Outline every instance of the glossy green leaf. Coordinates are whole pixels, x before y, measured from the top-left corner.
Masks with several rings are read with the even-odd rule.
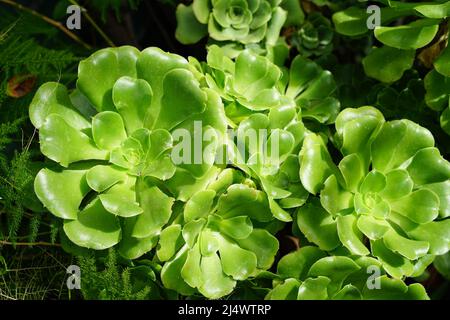
[[[338,214],[342,210],[350,208],[353,206],[354,195],[350,192],[341,187],[334,175],[332,175],[325,181],[324,186],[320,194],[320,201],[323,207],[330,213],[334,216]]]
[[[383,235],[383,240],[386,247],[393,251],[398,253],[411,260],[415,260],[423,256],[428,252],[429,246],[428,242],[422,241],[417,241],[408,239],[403,237],[393,230],[391,229]]]
[[[420,225],[411,230],[406,231],[409,236],[413,239],[421,241],[425,241],[429,242],[430,246],[429,253],[435,255],[441,255],[447,253],[450,249],[450,220],[446,219],[447,220],[435,221]]]
[[[407,195],[413,190],[414,184],[407,171],[402,169],[398,169],[390,171],[386,174],[386,185],[380,194],[383,198],[392,199],[397,199]]]
[[[97,165],[88,170],[86,174],[86,181],[90,188],[98,192],[103,192],[117,183],[123,181],[127,178],[126,171],[118,167],[113,166],[101,165]]]
[[[180,248],[182,244],[180,240],[181,236],[181,225],[175,224],[166,228],[161,232],[158,246],[157,250],[157,254],[158,258],[162,261],[166,261],[170,259],[176,252]]]
[[[89,100],[92,104],[99,112],[109,110],[114,110],[114,105],[112,99],[112,89],[116,81],[123,76],[136,77],[136,62],[140,54],[136,48],[129,46],[123,46],[112,50],[108,48],[100,50],[96,52],[88,58],[80,62],[78,73],[79,77],[77,83],[77,87]]]
[[[190,295],[194,293],[195,289],[188,285],[184,280],[182,276],[182,270],[187,258],[189,250],[187,246],[184,246],[176,255],[173,259],[166,263],[164,265],[161,271],[161,280],[164,287],[170,289],[175,290],[180,293],[186,295]]]
[[[344,216],[338,216],[336,220],[337,222],[337,229],[339,238],[344,246],[349,249],[352,254],[361,255],[367,255],[370,253],[362,241],[362,233],[358,230],[357,225],[357,218],[353,215],[348,215]]]
[[[181,274],[188,285],[192,287],[198,287],[202,286],[205,280],[202,276],[202,271],[200,265],[202,257],[200,253],[199,246],[197,243],[188,253],[186,261],[181,270]]]
[[[426,91],[425,97],[425,101],[428,106],[434,110],[442,110],[448,107],[449,103],[450,87],[450,77],[443,76],[435,70],[431,70],[424,78],[424,83]]]
[[[447,279],[450,279],[450,253],[446,253],[448,254],[441,255],[436,257],[434,261],[434,265],[435,267],[439,272],[442,275]]]
[[[241,248],[237,245],[227,241],[222,241],[219,248],[220,256],[221,261],[224,273],[232,277],[236,280],[244,280],[254,273],[256,269],[257,265],[257,259],[256,255],[252,252],[245,250]],[[237,260],[240,263],[236,263]]]
[[[424,16],[428,18],[437,19],[445,18],[449,16],[450,14],[450,4],[447,2],[446,2],[439,4],[435,3],[429,4],[419,4],[415,6],[414,7],[414,11],[415,10]]]
[[[336,248],[340,244],[337,231],[337,223],[320,205],[313,203],[309,203],[300,208],[297,213],[297,222],[298,226],[302,232],[307,238],[310,241],[318,245],[321,250],[330,251]]]
[[[136,220],[135,216],[124,220],[122,227],[122,237],[120,242],[118,245],[118,251],[123,258],[128,259],[136,259],[142,256],[148,252],[155,247],[158,241],[158,237],[154,236],[150,236],[145,238],[137,238],[132,236],[132,233]]]
[[[333,172],[335,169],[330,156],[324,142],[320,136],[313,134],[309,134],[305,138],[300,156],[300,177],[303,185],[310,193],[316,194],[322,188],[325,181]]]
[[[447,46],[441,53],[434,62],[433,64],[435,68],[435,70],[445,77],[450,77],[450,48]]]
[[[374,170],[370,172],[369,172],[364,179],[360,187],[360,192],[364,194],[365,193],[377,193],[385,189],[386,183],[386,177],[381,173],[375,170]]]
[[[390,230],[390,226],[387,222],[382,219],[378,219],[370,215],[362,215],[358,218],[357,225],[358,229],[367,237],[372,240],[376,240],[382,238],[387,231]]]
[[[287,279],[282,283],[276,286],[275,287],[275,288],[271,290],[265,298],[267,300],[296,300],[297,298],[298,292],[301,282],[296,279],[289,278],[291,279]]]
[[[49,115],[56,114],[60,116],[75,129],[82,130],[90,127],[89,121],[85,118],[76,110],[71,101],[66,87],[61,84],[54,82],[48,82],[41,86],[36,93],[30,105],[29,110],[30,120],[37,129],[41,128]]]
[[[446,179],[446,181],[438,183],[429,184],[424,186],[426,189],[430,190],[436,194],[439,198],[439,217],[441,218],[445,218],[449,216],[450,216],[450,181]]]
[[[145,81],[141,79],[136,79],[129,77],[122,77],[116,81],[113,88],[112,95],[114,104],[120,115],[122,116],[125,127],[129,135],[138,129],[144,126],[146,116],[152,100],[153,92],[149,84]]]
[[[113,186],[107,191],[99,195],[99,197],[105,209],[115,215],[123,217],[132,217],[143,213],[143,208],[141,208],[136,198],[135,187],[135,183],[136,183],[134,179],[130,179],[124,183],[117,184]]]
[[[404,50],[386,46],[374,49],[362,60],[365,72],[368,76],[383,82],[390,83],[397,81],[402,77],[405,71],[410,69],[413,65],[415,56],[415,50]]]
[[[257,267],[261,269],[268,269],[272,264],[274,260],[275,254],[278,252],[279,246],[278,240],[266,230],[262,229],[253,229],[252,233],[248,237],[244,239],[237,239],[236,241],[240,247],[254,253],[257,258]]]
[[[216,299],[230,293],[233,289],[235,285],[235,281],[228,277],[223,273],[223,268],[219,257],[215,254],[212,255],[207,257],[202,257],[201,261],[200,266],[204,280],[202,284],[198,289],[204,295],[212,299]]]
[[[316,247],[310,246],[301,247],[301,248],[282,257],[278,264],[277,269],[277,273],[283,277],[288,278],[293,278],[301,280],[305,280],[310,269],[313,264],[318,260],[326,256],[325,253]]]
[[[401,280],[388,278],[387,276],[383,276],[379,278],[381,290],[373,289],[371,290],[366,287],[363,293],[363,298],[369,300],[416,300],[428,300],[429,298],[424,288],[419,284],[413,284],[409,286],[405,285]]]
[[[297,300],[326,300],[328,297],[327,287],[330,282],[330,278],[320,276],[316,278],[309,278],[303,282],[300,286],[298,291]]]
[[[204,217],[209,214],[213,203],[214,198],[217,194],[212,190],[205,190],[197,193],[191,198],[187,202],[184,209],[184,218],[186,222],[198,219]]]
[[[99,199],[95,199],[78,214],[77,220],[66,220],[63,227],[66,234],[71,241],[80,246],[97,250],[101,250],[109,248],[113,246],[119,242],[121,238],[121,230],[118,218],[105,210]]]
[[[378,110],[372,107],[362,107],[357,109],[353,108],[346,108],[340,113],[336,119],[336,127],[337,135],[340,140],[341,146],[341,150],[344,156],[354,153],[359,153],[361,158],[366,166],[368,161],[370,144],[374,138],[374,134],[377,133],[380,127],[384,122],[384,117]]]
[[[436,148],[424,148],[415,154],[411,162],[406,169],[411,177],[415,184],[420,185],[445,181],[449,179],[450,175],[450,163],[441,156],[439,150]]]
[[[66,168],[71,163],[83,160],[90,160],[95,159],[102,160],[106,160],[108,156],[108,152],[97,148],[92,140],[85,134],[73,128],[60,116],[56,114],[51,114],[41,127],[39,132],[41,152],[49,158],[59,163]]]
[[[357,191],[366,173],[365,172],[364,164],[358,154],[354,153],[346,156],[341,160],[339,164],[339,168],[343,176],[344,180],[346,184],[346,189],[353,192]]]
[[[156,186],[147,185],[147,182],[143,182],[142,184],[138,184],[138,201],[143,210],[143,212],[137,218],[136,224],[133,230],[133,236],[139,238],[148,237],[160,233],[161,229],[169,220],[174,199],[166,195]]]
[[[95,143],[99,148],[107,150],[111,150],[115,148],[120,146],[121,142],[125,140],[127,136],[122,118],[118,113],[109,111],[105,111],[100,113],[93,117],[92,122],[92,130],[93,138]]]
[[[253,219],[264,222],[269,221],[273,219],[268,203],[267,199],[264,193],[258,190],[254,189],[242,184],[236,184],[229,187],[226,194],[222,195],[219,199],[218,206],[218,214],[225,218],[225,219],[237,216],[246,215]]]
[[[207,34],[207,29],[206,25],[198,22],[194,13],[193,6],[185,6],[184,4],[180,4],[177,8],[176,12],[176,16],[178,24],[175,34],[177,40],[184,44],[190,44],[198,42],[201,39]]]
[[[227,235],[235,239],[244,239],[248,237],[251,233],[253,229],[252,223],[249,217],[245,216],[239,216],[228,219],[223,219],[219,224],[219,228],[222,233]]]
[[[412,274],[414,270],[413,265],[409,260],[398,254],[393,252],[384,245],[383,240],[375,240],[371,242],[371,250],[373,255],[379,259],[382,263],[383,267],[386,271],[389,274],[393,277],[398,279],[404,276],[408,276]]]
[[[86,170],[73,170],[55,171],[45,168],[40,170],[35,179],[34,184],[35,193],[39,199],[48,210],[56,216],[65,219],[77,219],[77,216],[81,202],[84,197],[89,191],[89,187],[86,181]]]
[[[434,139],[430,131],[408,120],[394,120],[383,125],[382,129],[373,143],[371,149],[374,168],[382,172],[386,172],[386,171],[397,167],[414,155],[420,150],[434,145]]]
[[[437,218],[439,211],[439,199],[437,195],[433,192],[429,190],[425,189],[421,189],[414,192],[391,203],[392,210],[393,210],[405,216],[411,220],[417,223],[423,224],[424,223],[430,222]]]
[[[341,287],[343,283],[347,276],[356,271],[360,268],[353,260],[347,257],[337,256],[333,257],[326,257],[319,260],[312,265],[308,274],[309,277],[319,277],[324,276],[331,280],[328,286],[328,292],[331,296],[338,291]]]
[[[391,27],[377,27],[374,32],[375,37],[381,42],[386,45],[403,50],[416,49],[424,47],[432,41],[439,29],[439,21],[430,19],[421,19],[406,25]]]

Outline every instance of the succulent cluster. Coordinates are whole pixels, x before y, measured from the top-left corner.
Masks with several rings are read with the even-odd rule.
[[[313,246],[306,246],[284,256],[279,262],[277,268],[277,276],[273,278],[274,288],[267,294],[266,299],[277,300],[358,300],[362,299],[367,300],[383,299],[396,300],[405,300],[428,299],[427,293],[422,285],[416,283],[408,286],[398,279],[392,279],[383,274],[373,274],[372,279],[368,281],[368,275],[380,268],[380,262],[371,257],[327,256],[325,252]]]
[[[336,88],[333,77],[313,62],[299,56],[293,60],[288,79],[282,79],[283,71],[267,58],[244,51],[233,61],[214,46],[209,51],[207,64],[150,48],[141,52],[131,47],[100,50],[80,64],[77,88],[71,93],[61,84],[47,83],[40,88],[30,107],[30,118],[39,131],[41,152],[54,162],[39,172],[35,181],[35,191],[44,206],[57,217],[64,219],[64,233],[77,246],[99,250],[116,246],[124,259],[136,259],[151,251],[162,265],[161,278],[165,287],[184,295],[199,293],[208,298],[219,298],[232,292],[237,282],[248,279],[271,267],[279,245],[274,235],[295,213],[298,227],[308,240],[323,250],[308,274],[287,279],[271,291],[268,298],[291,297],[296,290],[300,299],[365,297],[364,289],[343,281],[370,261],[374,261],[394,278],[420,275],[436,256],[449,252],[450,234],[448,203],[450,164],[441,157],[428,130],[408,120],[386,122],[378,110],[371,107],[339,111],[339,103],[332,95]],[[180,128],[196,134],[196,122],[201,122],[201,128],[213,127],[215,134],[202,150],[211,161],[176,163],[172,153],[183,143],[175,133]],[[333,164],[324,136],[306,128],[302,120],[324,124],[336,122],[335,143],[344,156],[338,165]],[[228,127],[234,128],[238,136],[264,129],[268,136],[241,148],[238,141],[226,133]],[[320,266],[334,263],[350,268],[338,279]],[[225,148],[233,156],[225,164],[215,164],[218,152]],[[382,281],[406,294],[410,292],[402,283],[384,277]],[[325,256],[339,248],[358,258]],[[313,197],[308,201],[308,192],[320,195],[320,201]],[[278,149],[276,158],[270,151],[275,142]],[[192,158],[196,147],[192,136]],[[302,248],[318,252],[318,248]]]
[[[213,299],[234,295],[239,284],[271,280],[260,288],[266,299],[429,299],[421,283],[405,284],[405,279],[421,277],[434,260],[443,275],[450,247],[450,164],[436,147],[434,135],[426,128],[408,119],[391,120],[372,105],[353,108],[343,101],[345,84],[312,58],[331,54],[335,35],[331,23],[316,9],[305,19],[299,1],[265,0],[193,0],[190,5],[179,4],[176,13],[178,24],[176,36],[181,43],[190,44],[208,36],[208,49],[206,61],[183,57],[152,47],[141,51],[129,46],[99,50],[79,64],[76,89],[54,82],[45,83],[38,90],[29,108],[31,122],[39,132],[40,150],[47,160],[33,182],[38,200],[63,224],[61,239],[74,250],[100,251],[109,249],[146,276],[158,290],[170,292],[170,296],[197,296]],[[386,83],[397,81],[412,65],[418,49],[432,44],[447,17],[448,5],[442,2],[414,3],[379,1],[382,5],[382,24],[373,31],[383,46],[372,50],[362,63],[367,74]],[[425,79],[425,101],[432,109],[442,110],[441,125],[448,131],[448,102],[450,96],[445,49],[434,62],[434,68]],[[361,7],[353,6],[333,15],[336,32],[350,36],[366,35],[368,13]],[[375,95],[377,104],[399,107],[414,99],[420,79],[413,76],[402,90],[378,83]],[[300,243],[296,251],[280,256],[279,231],[291,230]],[[282,26],[296,25],[296,33],[290,40],[300,53],[285,63],[289,53],[281,33]],[[405,26],[388,26],[393,20],[405,16],[419,18]],[[308,1],[311,7],[343,7],[342,2]],[[379,272],[369,281],[369,269]]]
[[[314,194],[319,194],[320,200],[304,206],[298,210],[297,220],[299,227],[309,240],[317,244],[321,249],[331,251],[342,245],[353,255],[366,256],[370,254],[379,260],[388,274],[396,278],[407,276],[419,276],[433,260],[434,256],[446,254],[450,249],[450,224],[448,206],[450,163],[442,158],[438,149],[434,148],[434,139],[428,130],[408,120],[385,121],[383,116],[377,109],[370,107],[363,107],[356,109],[348,108],[341,112],[336,120],[336,142],[343,156],[338,165],[334,164],[323,138],[315,134],[311,134],[306,137],[300,154],[301,160],[300,176],[305,189]]]
[[[287,12],[280,7],[282,0],[194,0],[192,4],[188,6],[180,3],[177,8],[177,16],[178,24],[176,36],[179,41],[186,44],[197,42],[207,35],[212,39],[216,41],[226,41],[237,42],[243,44],[256,44],[265,41],[274,44],[278,37],[281,29],[286,20]]]
[[[202,178],[212,167],[211,162],[174,164],[170,156],[171,152],[181,142],[174,140],[171,132],[180,128],[192,129],[196,120],[201,119],[204,126],[214,126],[218,133],[224,133],[226,126],[219,96],[210,90],[201,88],[189,68],[188,61],[179,56],[166,53],[156,48],[150,48],[141,52],[131,47],[122,47],[115,49],[102,49],[80,63],[77,89],[70,94],[65,87],[57,83],[45,83],[38,91],[30,107],[30,119],[39,131],[41,152],[47,157],[57,163],[41,170],[35,179],[35,189],[38,197],[48,210],[58,217],[64,219],[64,230],[69,239],[79,246],[100,250],[117,245],[121,254],[130,259],[137,258],[156,245],[158,235],[171,216],[171,211],[177,196],[167,192],[166,188],[174,183],[178,195],[184,191],[183,187]],[[221,137],[217,136],[203,148],[211,147],[212,153],[219,145]],[[159,185],[164,181],[166,186]]]

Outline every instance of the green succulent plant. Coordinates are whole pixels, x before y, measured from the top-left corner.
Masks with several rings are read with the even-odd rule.
[[[313,62],[298,55],[293,62],[287,76],[282,77],[283,71],[266,57],[258,56],[247,50],[239,54],[235,61],[224,55],[218,46],[210,46],[206,64],[197,64],[199,72],[198,76],[206,85],[220,94],[225,106],[225,111],[229,124],[235,130],[238,140],[229,141],[232,157],[231,163],[256,179],[269,198],[274,216],[283,221],[291,221],[291,215],[283,209],[290,209],[303,205],[307,197],[307,193],[300,183],[297,154],[301,146],[306,129],[302,121],[304,119],[321,123],[330,123],[334,121],[340,107],[339,101],[332,96],[336,89],[336,85],[330,72],[324,70]],[[265,129],[266,136],[253,145],[246,143],[244,150],[238,146],[248,134],[260,132]],[[278,148],[278,153],[272,157],[268,154],[275,143]]]
[[[338,166],[334,164],[323,138],[316,134],[306,135],[300,155],[300,177],[303,185],[311,194],[319,194],[320,202],[316,199],[298,210],[297,217],[298,226],[308,239],[326,251],[332,251],[342,244],[353,255],[365,256],[372,255],[380,261],[387,273],[396,278],[407,276],[419,276],[432,261],[436,255],[443,255],[450,250],[450,227],[448,195],[450,179],[450,163],[443,159],[438,149],[434,147],[434,138],[428,130],[408,120],[385,121],[383,115],[374,107],[362,107],[357,109],[349,108],[341,112],[336,120],[336,135],[334,140],[343,157]]]
[[[208,40],[207,44],[220,46],[224,54],[231,58],[236,58],[242,50],[249,50],[258,55],[266,56],[278,65],[282,66],[289,55],[289,47],[284,38],[280,34],[283,27],[299,25],[305,19],[299,1],[295,0],[194,0],[190,6],[179,4],[177,8],[177,28],[175,34],[176,38],[183,44],[193,44],[208,35]]]
[[[207,86],[219,93],[226,105],[225,108],[228,118],[235,123],[238,123],[252,113],[265,111],[282,104],[282,94],[277,86],[282,76],[282,70],[268,59],[268,58],[254,54],[249,50],[242,51],[234,61],[224,54],[220,47],[213,45],[208,48],[207,62],[202,70]]]
[[[306,129],[299,118],[295,106],[286,104],[270,110],[268,115],[258,113],[251,115],[240,123],[236,130],[238,142],[230,142],[236,156],[230,161],[260,184],[261,188],[267,195],[271,211],[276,218],[285,222],[293,221],[289,210],[303,205],[308,197],[308,193],[300,183],[299,172],[299,163],[297,153],[301,146]],[[240,141],[244,141],[250,136],[264,132],[267,137],[257,136],[257,143],[248,143],[240,146]]]
[[[184,207],[178,211],[173,223],[162,231],[157,249],[157,256],[160,261],[165,262],[161,272],[161,278],[165,287],[174,290],[183,295],[191,295],[198,292],[209,299],[217,299],[229,294],[233,291],[237,282],[256,276],[260,271],[268,269],[272,264],[278,249],[278,240],[265,228],[273,219],[268,200],[264,193],[254,188],[253,183],[247,180],[237,171],[233,169],[225,169],[205,188],[197,192],[189,199]]]
[[[358,257],[336,256],[330,256],[316,247],[306,246],[294,252],[287,254],[279,261],[277,269],[277,277],[274,281],[274,288],[267,294],[266,299],[279,300],[357,300],[361,299],[372,300],[378,299],[401,300],[425,300],[429,298],[422,284],[415,283],[408,286],[403,281],[387,277],[382,270],[380,262],[373,258],[364,256]],[[368,275],[379,269],[379,275],[368,280]]]
[[[292,45],[294,45],[301,56],[306,57],[314,56],[317,57],[331,53],[333,49],[333,45],[334,31],[332,27],[331,22],[320,13],[318,12],[312,12],[308,17],[302,26],[292,35],[291,40]]]
[[[301,118],[328,124],[333,122],[340,109],[340,103],[334,96],[337,86],[331,73],[310,60],[299,55],[294,58],[289,70],[277,66],[265,57],[256,55],[248,50],[241,52],[234,61],[223,54],[219,47],[211,46],[208,51],[207,62],[203,69],[205,81],[209,87],[220,94],[224,103],[227,117],[236,124],[254,113],[267,113],[271,110],[288,104],[297,106]]]
[[[181,4],[177,7],[177,16],[178,26],[176,32],[176,36],[179,41],[186,44],[195,43],[207,35],[212,39],[219,41],[231,41],[244,44],[259,43],[264,40],[270,43],[275,44],[281,29],[286,20],[287,12],[280,7],[281,0],[194,0],[192,4],[188,6]]]
[[[173,203],[192,189],[193,182],[205,180],[213,167],[212,161],[204,161],[198,164],[193,161],[175,164],[171,153],[181,142],[171,135],[177,129],[184,129],[194,133],[194,122],[200,120],[204,128],[214,127],[217,134],[201,151],[210,146],[210,151],[205,156],[213,159],[226,128],[226,122],[220,97],[211,90],[201,88],[190,69],[188,61],[177,55],[166,53],[156,48],[149,48],[141,52],[131,47],[101,49],[79,64],[77,87],[70,95],[66,87],[56,83],[47,83],[40,87],[30,106],[30,119],[39,132],[41,152],[52,161],[36,175],[34,186],[38,198],[53,215],[64,220],[64,231],[68,238],[78,246],[100,250],[117,246],[121,255],[131,259],[137,258],[155,246],[162,227],[170,220]],[[169,186],[176,185],[171,194],[162,182]]]

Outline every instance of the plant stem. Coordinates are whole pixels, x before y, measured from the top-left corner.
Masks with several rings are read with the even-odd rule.
[[[50,246],[61,247],[61,244],[57,243],[43,242],[15,242],[15,243],[7,241],[1,240],[0,241],[0,245],[4,245],[23,246]]]
[[[61,23],[50,18],[32,9],[15,2],[16,1],[8,0],[0,0],[0,3],[2,3],[15,7],[15,8],[26,12],[40,18],[41,19],[53,26],[57,28],[68,36],[72,39],[80,44],[86,48],[86,49],[90,50],[93,48],[88,44],[86,43],[74,33],[64,27]]]
[[[106,42],[109,46],[113,47],[117,47],[116,46],[112,41],[103,31],[91,17],[87,12],[87,10],[79,5],[77,1],[75,0],[69,0],[69,2],[81,8],[83,8],[82,12],[85,17],[89,22],[96,30],[100,35]]]

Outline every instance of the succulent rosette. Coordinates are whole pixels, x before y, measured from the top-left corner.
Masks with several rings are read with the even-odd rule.
[[[242,281],[258,275],[260,271],[270,268],[278,249],[278,241],[267,229],[273,219],[268,200],[264,192],[255,189],[252,181],[245,178],[239,171],[232,169],[225,169],[207,184],[204,189],[196,192],[183,207],[176,211],[172,223],[162,231],[156,253],[157,258],[164,263],[161,273],[162,284],[167,288],[174,290],[183,295],[190,295],[199,293],[208,298],[215,299],[220,298],[231,293],[235,287],[237,281]]]
[[[349,108],[341,112],[336,120],[336,135],[334,141],[342,154],[342,158],[338,165],[334,164],[323,137],[312,133],[305,137],[300,155],[300,177],[303,185],[310,193],[319,195],[320,201],[313,201],[299,209],[297,216],[298,225],[309,241],[316,243],[322,250],[332,251],[342,245],[353,255],[364,256],[372,255],[378,259],[388,274],[396,278],[407,276],[419,276],[432,261],[436,255],[443,255],[450,250],[450,221],[449,217],[450,165],[440,154],[439,150],[434,147],[434,138],[428,130],[409,120],[398,120],[386,122],[378,110],[371,107],[362,107],[357,109]]]
[[[294,33],[291,39],[292,44],[296,47],[299,53],[304,57],[314,56],[319,57],[323,55],[331,53],[333,49],[333,42],[334,32],[331,25],[331,22],[321,14],[317,12],[313,12],[308,17],[304,24]]]
[[[289,209],[297,208],[305,203],[308,197],[308,193],[300,182],[298,153],[306,131],[294,104],[286,104],[271,109],[267,115],[260,113],[253,114],[241,122],[236,129],[236,139],[230,142],[233,156],[230,163],[239,168],[257,181],[262,189],[267,195],[273,215],[278,219],[285,222],[292,221]]]
[[[218,41],[228,41],[237,42],[241,44],[255,44],[264,41],[274,44],[278,38],[281,29],[286,20],[287,12],[280,7],[281,0],[194,0],[192,4],[188,6],[181,4],[178,5],[176,14],[178,23],[176,34],[177,39],[181,42],[185,44],[195,43],[207,35],[212,39]]]
[[[208,48],[207,63],[203,65],[202,72],[207,86],[219,93],[224,103],[227,116],[234,123],[238,123],[253,113],[257,113],[267,111],[271,108],[282,105],[282,95],[278,86],[282,75],[281,69],[274,64],[267,57],[257,55],[249,50],[245,50],[240,53],[234,61],[224,54],[220,47],[213,45]]]
[[[177,55],[166,53],[156,48],[148,48],[141,52],[134,48],[127,46],[100,50],[80,63],[76,90],[70,93],[66,87],[57,83],[47,83],[40,87],[30,106],[30,119],[39,132],[41,152],[49,159],[48,165],[37,174],[34,185],[38,198],[53,215],[64,220],[63,230],[68,238],[78,246],[99,250],[116,246],[122,256],[131,259],[137,258],[155,246],[162,227],[169,221],[175,201],[189,193],[193,184],[206,180],[210,172],[218,169],[213,167],[215,152],[221,142],[226,129],[226,122],[220,97],[212,90],[201,88],[190,69],[188,61]],[[194,157],[194,144],[189,144],[189,150],[180,151],[181,139],[173,134],[179,129],[192,133],[193,140],[197,129],[205,129],[215,128],[209,141],[200,146],[204,159],[200,163],[192,161],[176,162],[172,156],[173,152],[192,152],[190,158]],[[165,184],[175,187],[168,190]]]
[[[274,288],[267,294],[266,299],[277,300],[357,300],[361,299],[370,300],[380,299],[385,300],[424,300],[429,298],[422,284],[415,283],[408,286],[402,280],[389,278],[384,274],[380,262],[372,257],[362,256],[329,256],[323,251],[316,247],[306,246],[284,256],[279,262],[277,268],[277,277],[273,280]],[[379,270],[379,275],[373,275],[373,279],[368,277],[374,272]]]
[[[294,58],[289,69],[279,67],[273,63],[266,57],[253,54],[250,50],[243,51],[233,60],[223,54],[222,50],[216,46],[210,46],[208,51],[207,62],[201,69],[204,74],[204,79],[208,86],[220,94],[223,100],[227,117],[234,123],[238,123],[253,113],[267,113],[272,109],[287,105],[295,105],[302,119],[309,120],[324,124],[333,123],[340,109],[340,102],[334,97],[337,88],[334,78],[330,72],[322,68],[314,62],[299,55]]]

